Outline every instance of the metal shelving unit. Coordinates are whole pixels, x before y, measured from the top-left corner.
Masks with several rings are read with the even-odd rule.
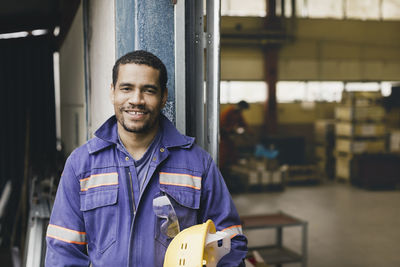
[[[249,251],[257,250],[263,258],[266,263],[270,265],[282,266],[282,264],[291,263],[301,263],[302,267],[307,267],[307,233],[308,223],[304,221],[289,215],[282,212],[278,213],[246,216],[241,216],[242,227],[245,232],[247,231],[259,229],[276,229],[276,239],[274,244],[269,244],[261,246],[249,247]],[[298,253],[285,247],[283,243],[283,228],[288,227],[294,227],[296,226],[301,227],[302,235],[301,253]]]
[[[385,114],[385,110],[382,104],[382,94],[378,91],[366,91],[348,92],[344,91],[342,97],[342,101],[335,109],[335,147],[336,169],[336,179],[342,180],[351,183],[354,178],[353,163],[355,157],[363,154],[380,153],[384,153],[386,149],[386,128],[384,122]]]

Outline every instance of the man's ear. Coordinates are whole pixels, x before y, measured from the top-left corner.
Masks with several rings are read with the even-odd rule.
[[[168,97],[168,88],[165,88],[163,93],[162,100],[162,108],[164,108],[166,104]]]
[[[111,103],[114,104],[114,95],[115,89],[113,84],[111,83],[109,95]]]

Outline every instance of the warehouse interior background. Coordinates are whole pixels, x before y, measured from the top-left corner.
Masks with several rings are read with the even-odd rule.
[[[223,172],[244,225],[252,252],[247,266],[284,266],[337,267],[400,266],[400,204],[400,0],[221,0],[220,45],[220,113],[244,99],[250,107],[242,112],[248,126],[232,136],[236,158]],[[147,48],[160,52],[170,74],[167,114],[175,114],[174,102],[179,92],[173,89],[177,84],[174,61],[168,57],[168,49],[174,49],[174,41],[154,44],[152,36],[138,45],[130,46],[123,36],[130,28],[124,24],[132,23],[124,12],[136,1],[76,0],[19,0],[0,4],[0,47],[1,115],[0,194],[0,261],[3,266],[25,266],[29,242],[32,238],[33,212],[41,213],[43,225],[34,224],[45,232],[46,212],[31,209],[33,205],[52,198],[66,157],[77,147],[83,144],[113,111],[108,95],[112,66],[125,48]],[[167,14],[172,26],[166,30],[174,31],[173,1],[147,1],[148,13]],[[251,217],[264,216],[271,221],[251,229]]]

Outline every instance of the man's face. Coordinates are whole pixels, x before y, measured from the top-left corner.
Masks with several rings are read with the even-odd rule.
[[[114,106],[115,115],[120,126],[118,130],[124,130],[128,132],[144,134],[149,133],[156,129],[161,110],[165,105],[167,97],[167,90],[162,94],[159,81],[159,70],[146,65],[141,65],[130,63],[128,64],[123,64],[119,66],[118,77],[115,86],[111,91],[111,100]]]

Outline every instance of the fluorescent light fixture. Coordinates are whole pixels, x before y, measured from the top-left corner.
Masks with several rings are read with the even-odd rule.
[[[58,36],[60,32],[60,27],[58,26],[56,26],[53,32],[54,36]]]
[[[5,39],[20,38],[25,37],[29,35],[29,33],[25,31],[21,31],[23,32],[18,32],[8,33],[0,34],[0,39]]]
[[[36,29],[38,30],[33,30],[32,33],[32,35],[36,36],[48,34],[46,33],[49,32],[45,29]]]

